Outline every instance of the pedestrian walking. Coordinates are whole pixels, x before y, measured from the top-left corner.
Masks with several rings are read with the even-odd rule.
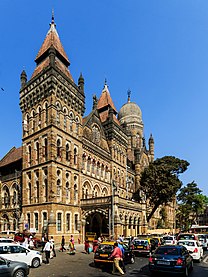
[[[46,243],[43,250],[45,252],[46,264],[49,264],[50,254],[51,248],[51,244],[47,238]]]
[[[64,249],[66,252],[65,244],[65,240],[64,236],[62,236],[61,245],[61,249],[60,249],[63,253]]]
[[[121,250],[118,246],[118,244],[116,241],[114,244],[114,248],[113,252],[109,258],[107,259],[112,259],[112,258],[114,259],[113,262],[114,260],[113,265],[113,269],[112,274],[115,274],[116,269],[118,269],[118,271],[119,271],[121,275],[122,275],[126,274],[124,272],[119,265],[119,262],[123,259],[122,255],[122,251]]]
[[[69,242],[69,254],[75,254],[74,238],[72,234]]]
[[[48,241],[51,243],[52,250],[51,248],[51,258],[56,257],[55,246],[55,242],[53,238],[53,236],[50,237],[52,238]]]
[[[84,244],[84,248],[87,254],[90,254],[89,250],[90,246],[88,238],[86,237]]]
[[[121,266],[125,274],[125,272],[126,272],[124,260],[124,254],[125,250],[123,246],[120,241],[121,240],[117,240],[118,246],[121,250],[122,254],[122,258],[119,263]]]
[[[41,251],[43,254],[43,250],[46,242],[46,238],[45,234],[43,234],[41,240],[41,247],[42,247]]]

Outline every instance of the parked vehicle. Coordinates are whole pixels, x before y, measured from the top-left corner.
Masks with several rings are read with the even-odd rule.
[[[134,255],[138,254],[141,254],[148,255],[153,252],[156,248],[157,246],[157,244],[155,240],[151,238],[147,238],[145,239],[135,239],[133,243],[133,252],[136,254]]]
[[[17,242],[23,243],[25,239],[25,237],[27,237],[29,241],[29,238],[31,235],[23,233],[16,233],[14,236],[14,241]],[[41,239],[38,238],[34,236],[32,236],[32,240],[34,245],[34,247],[38,248],[39,247],[42,245]]]
[[[12,261],[5,259],[1,257],[0,258],[0,275],[6,277],[26,277],[29,273],[29,267],[26,263],[22,262]]]
[[[94,262],[95,266],[99,266],[109,264],[113,264],[113,260],[107,258],[112,254],[114,247],[114,241],[107,241],[105,242],[100,243],[94,255]],[[122,244],[122,245],[124,248],[124,263],[132,263],[132,265],[135,261],[135,256],[132,250],[129,246],[128,244]]]
[[[182,274],[187,277],[189,273],[193,268],[193,258],[189,253],[189,252],[184,246],[180,245],[165,245],[158,247],[149,259],[149,268],[152,275],[155,273],[171,273]]]
[[[185,246],[190,253],[194,260],[198,261],[199,262],[200,262],[203,256],[203,249],[201,245],[200,245],[198,241],[194,240],[180,240],[176,243],[179,245],[181,245]]]
[[[165,245],[175,245],[177,242],[177,240],[175,236],[171,235],[166,235],[168,236],[164,236],[163,239]]]
[[[190,233],[179,233],[178,237],[177,238],[178,242],[180,240],[198,240],[198,238],[196,234]]]
[[[0,256],[6,259],[8,259],[12,261],[19,261],[24,262],[30,266],[34,267],[35,268],[39,266],[42,262],[42,256],[40,252],[35,250],[31,250],[24,247],[15,243],[1,243],[0,246]]]
[[[208,248],[208,238],[206,234],[196,234],[198,238],[199,242],[204,250],[207,250]]]
[[[0,243],[14,243],[14,240],[9,238],[1,238],[0,236]]]

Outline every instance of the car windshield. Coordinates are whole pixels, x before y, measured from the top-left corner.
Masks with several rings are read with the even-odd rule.
[[[166,255],[171,255],[176,256],[174,255],[179,255],[180,253],[179,249],[175,248],[171,248],[165,247],[163,248],[158,248],[155,252],[155,254]]]
[[[179,235],[179,239],[182,240],[180,239],[185,239],[194,240],[195,239],[195,235],[193,234],[182,234],[184,235]]]
[[[179,241],[178,244],[179,245],[191,246],[195,246],[194,242],[188,241]]]
[[[105,251],[112,251],[113,249],[113,245],[101,244],[100,244],[98,248],[98,250]]]
[[[166,236],[162,238],[165,240],[174,240],[174,238],[170,236]]]
[[[148,241],[146,240],[135,240],[134,244],[135,242],[135,245],[139,245],[146,246],[148,245]]]

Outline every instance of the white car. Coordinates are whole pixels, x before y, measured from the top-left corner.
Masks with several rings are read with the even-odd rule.
[[[182,245],[186,247],[190,254],[193,258],[193,260],[195,260],[199,262],[200,262],[203,256],[203,249],[202,247],[197,240],[180,240],[176,243],[179,245]]]
[[[163,237],[163,241],[165,245],[173,245],[177,243],[176,237],[171,235],[168,235]]]
[[[196,234],[198,238],[199,242],[205,251],[206,249],[207,251],[208,245],[208,239],[206,234]]]
[[[14,261],[24,262],[30,266],[36,268],[42,263],[42,256],[40,252],[39,251],[31,250],[26,248],[21,245],[14,243],[0,243],[0,256],[4,258],[9,260]]]
[[[0,241],[0,243],[15,243],[13,239],[9,238],[2,238],[1,236]]]

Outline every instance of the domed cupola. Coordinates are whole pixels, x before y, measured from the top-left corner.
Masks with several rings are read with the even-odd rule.
[[[126,125],[130,127],[129,125],[140,126],[138,125],[143,126],[142,117],[142,113],[140,107],[135,103],[130,101],[130,96],[131,92],[132,91],[128,90],[128,99],[127,103],[122,106],[118,114],[118,119],[121,125],[125,124]]]

